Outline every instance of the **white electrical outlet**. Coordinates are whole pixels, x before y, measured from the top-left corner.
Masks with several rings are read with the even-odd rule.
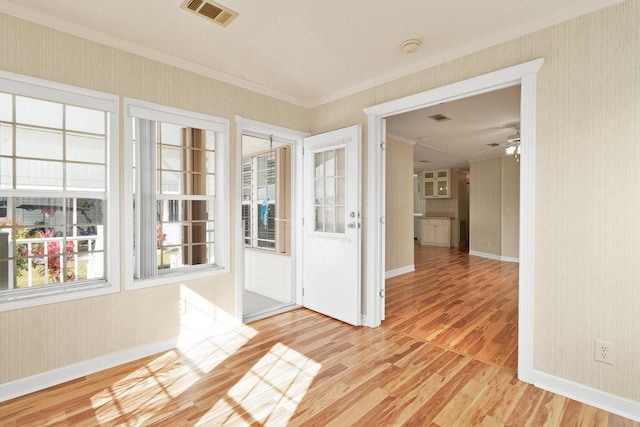
[[[612,343],[596,339],[594,342],[594,360],[612,365],[614,364],[614,347]]]

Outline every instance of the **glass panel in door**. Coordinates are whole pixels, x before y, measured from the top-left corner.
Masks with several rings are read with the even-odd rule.
[[[340,233],[344,233],[346,220],[344,207],[345,199],[345,148],[339,148],[337,149],[315,153],[315,192],[314,196],[315,206],[315,232]]]

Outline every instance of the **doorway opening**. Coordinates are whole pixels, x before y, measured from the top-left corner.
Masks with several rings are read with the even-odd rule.
[[[517,365],[518,256],[519,182],[518,133],[520,118],[520,84],[509,87],[388,117],[386,121],[386,243],[385,251],[386,273],[386,310],[391,318],[384,326],[403,331],[427,341],[488,362],[515,369]],[[411,213],[414,219],[414,231],[402,226]],[[408,194],[407,182],[414,174],[413,194]],[[409,287],[413,297],[411,303],[404,300]],[[402,203],[401,198],[413,198],[414,204]],[[409,320],[412,316],[416,319],[412,327]],[[411,276],[402,274],[416,270]]]
[[[245,321],[292,305],[294,297],[293,266],[291,236],[291,180],[292,163],[291,148],[289,144],[276,141],[271,137],[267,138],[243,134],[241,139],[242,147],[241,216],[243,235],[244,257],[243,315]]]
[[[237,194],[238,238],[236,249],[236,305],[239,320],[245,323],[299,307],[301,303],[299,271],[299,249],[298,234],[300,187],[297,183],[300,147],[304,133],[242,118],[236,117],[237,128],[236,171],[238,186]]]
[[[519,254],[518,355],[518,377],[521,381],[533,383],[533,304],[534,288],[533,273],[535,193],[535,154],[536,86],[537,74],[544,62],[543,58],[507,68],[367,108],[364,111],[368,118],[368,204],[368,237],[373,242],[367,245],[367,263],[366,278],[367,312],[366,325],[377,327],[385,317],[385,259],[385,152],[386,118],[394,115],[501,89],[521,83],[521,124],[520,187]]]

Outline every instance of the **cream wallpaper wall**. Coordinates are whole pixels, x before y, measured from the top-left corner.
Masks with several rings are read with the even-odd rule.
[[[520,192],[520,181],[519,177],[520,169],[519,165],[514,156],[503,156],[501,159],[501,188],[502,192],[501,197],[501,256],[518,259],[519,255],[519,222],[520,204],[519,200]]]
[[[385,237],[386,241],[385,262],[386,271],[393,270],[414,265],[413,225],[413,146],[402,142],[388,140],[386,147],[387,160],[386,169],[386,222]]]
[[[111,295],[0,313],[0,384],[122,350],[169,339],[189,327],[190,313],[203,313],[196,328],[206,333],[228,325],[229,316],[235,316],[234,273],[200,280],[133,291],[124,291]],[[234,115],[239,114],[245,117],[299,130],[308,130],[310,113],[305,109],[201,76],[15,18],[0,13],[0,69],[59,82],[227,118],[231,124],[231,156],[235,151]],[[187,300],[186,316],[178,317],[177,302],[181,297]],[[232,230],[235,230],[238,213],[231,208]],[[236,192],[236,185],[232,177],[231,193]]]
[[[614,6],[423,71],[313,109],[310,129],[315,133],[367,121],[362,108],[542,57],[546,62],[538,75],[537,136],[535,198],[534,308],[534,369],[635,401],[640,401],[640,348],[638,308],[640,304],[640,192],[628,187],[637,181],[637,166],[640,162],[640,72],[640,1],[632,0]],[[594,362],[593,341],[596,337],[615,344],[617,358],[615,366]]]
[[[231,118],[233,114],[315,133],[367,121],[362,108],[541,57],[546,61],[538,76],[534,278],[534,369],[635,401],[640,401],[640,340],[636,331],[640,328],[640,244],[640,192],[628,187],[637,181],[637,166],[640,162],[640,72],[640,1],[631,1],[510,41],[307,111],[273,99],[0,14],[0,69]],[[17,311],[0,313],[0,383],[174,335],[181,328],[178,319],[166,315],[184,288],[178,284]],[[185,284],[211,306],[212,317],[234,311],[233,275]],[[616,363],[612,366],[593,361],[593,338],[605,339],[615,345]],[[364,125],[363,177],[367,177],[366,129]],[[363,202],[366,207],[367,192],[364,178]]]
[[[474,162],[470,163],[470,230],[469,234],[470,244],[470,251],[478,252],[500,256],[502,241],[502,205],[501,201],[502,197],[502,161],[500,157],[488,160]]]

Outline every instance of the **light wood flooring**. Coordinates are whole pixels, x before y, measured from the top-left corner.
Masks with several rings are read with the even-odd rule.
[[[517,266],[477,259],[453,249],[418,248],[419,271],[387,281],[387,320],[381,328],[352,327],[305,309],[301,309],[260,320],[235,331],[127,364],[0,404],[0,426],[81,426],[114,425],[185,426],[195,425],[390,426],[402,425],[419,426],[640,426],[639,424],[517,381],[515,374],[515,326],[517,317],[511,302]]]

